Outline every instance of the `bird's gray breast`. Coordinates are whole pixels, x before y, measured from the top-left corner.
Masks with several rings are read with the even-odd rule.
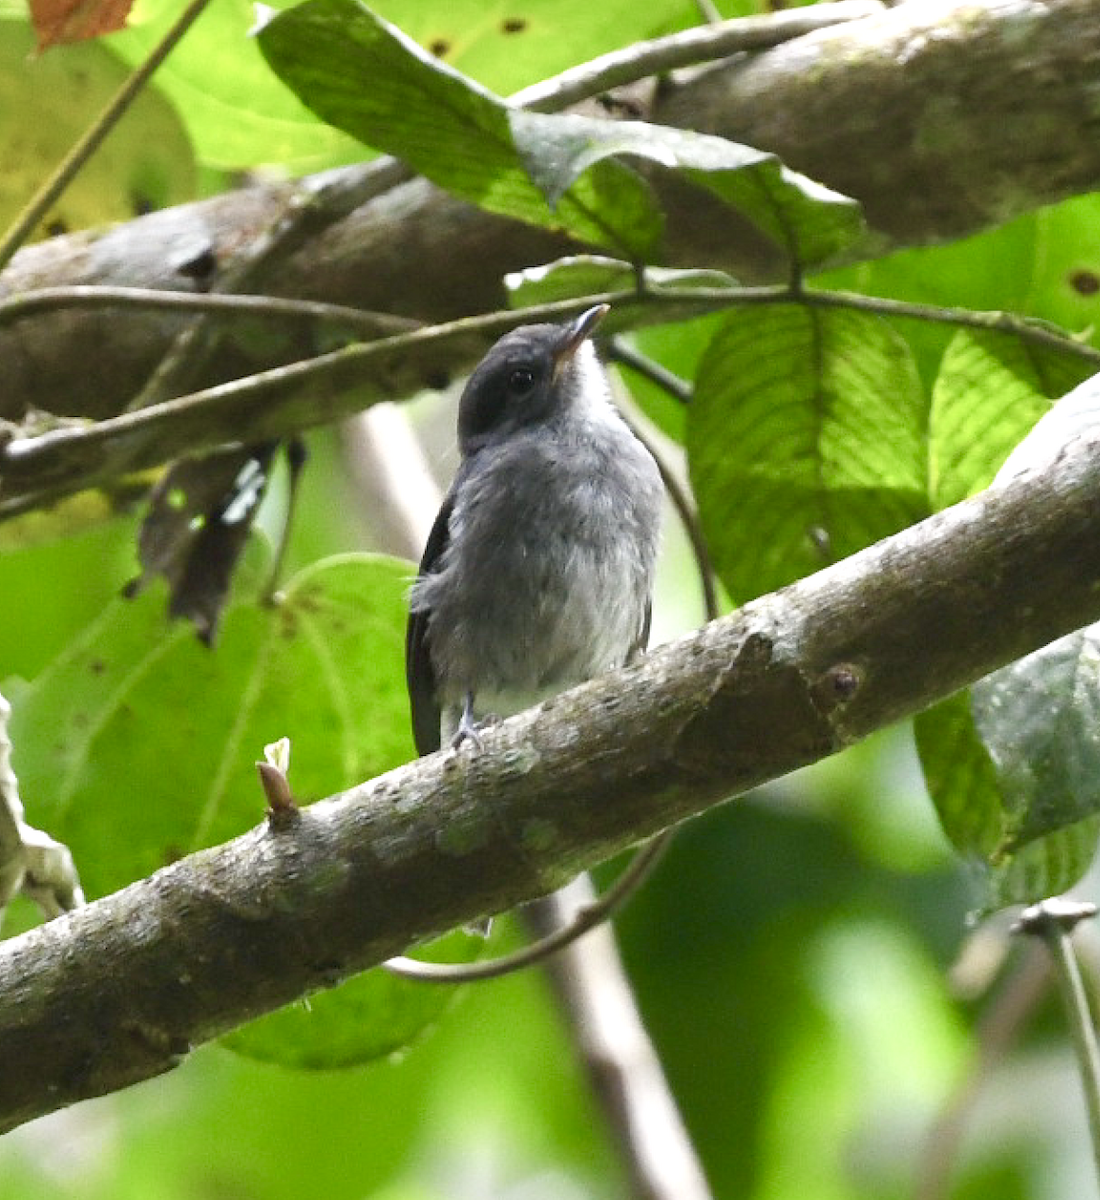
[[[482,451],[467,463],[455,491],[448,543],[439,572],[418,582],[413,605],[430,613],[429,643],[443,704],[454,704],[473,691],[479,712],[505,714],[625,662],[638,645],[651,588],[657,548],[662,486],[651,456],[612,411],[607,419],[559,438],[544,427]]]

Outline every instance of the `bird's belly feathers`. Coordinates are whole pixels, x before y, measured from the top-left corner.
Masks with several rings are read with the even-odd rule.
[[[545,463],[545,473],[532,472],[529,457],[521,473],[506,457],[467,481],[451,521],[451,541],[441,572],[429,581],[422,601],[430,611],[429,641],[439,680],[447,682],[439,698],[445,705],[459,703],[473,691],[479,712],[504,715],[624,663],[639,646],[654,572],[661,484],[649,457],[629,434],[630,443],[592,461]],[[486,502],[508,494],[511,504]]]

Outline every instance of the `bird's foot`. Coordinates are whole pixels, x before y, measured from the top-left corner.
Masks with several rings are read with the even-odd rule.
[[[465,742],[469,741],[475,750],[479,752],[483,749],[483,742],[481,736],[482,722],[467,719],[466,715],[464,714],[457,729],[451,739],[450,748],[457,751]]]
[[[469,741],[475,750],[479,752],[483,749],[482,733],[486,728],[499,723],[501,718],[494,714],[488,714],[480,718],[474,718],[472,696],[467,698],[457,728],[450,741],[450,745],[453,750],[457,750],[464,742]]]

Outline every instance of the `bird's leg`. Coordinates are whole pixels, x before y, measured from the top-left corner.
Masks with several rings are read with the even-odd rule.
[[[473,708],[474,696],[472,691],[467,691],[464,702],[462,714],[457,728],[450,743],[452,749],[458,749],[464,741],[470,740],[475,750],[479,751],[484,747],[480,736],[481,724],[475,719]]]
[[[462,714],[457,728],[450,743],[452,749],[457,750],[465,740],[469,740],[476,751],[481,751],[483,745],[480,734],[482,723],[475,719],[473,711],[474,696],[472,691],[468,691],[465,697]],[[492,917],[484,917],[463,925],[464,932],[485,939],[489,937],[492,927]]]

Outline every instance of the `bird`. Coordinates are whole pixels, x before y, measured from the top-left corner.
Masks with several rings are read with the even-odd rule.
[[[420,756],[470,741],[479,749],[485,724],[516,713],[599,674],[630,663],[647,648],[655,567],[659,549],[664,487],[654,458],[617,411],[590,336],[610,309],[602,303],[563,323],[523,325],[500,337],[472,372],[460,397],[456,424],[460,464],[432,527],[411,592],[406,637],[406,673],[415,745]]]

